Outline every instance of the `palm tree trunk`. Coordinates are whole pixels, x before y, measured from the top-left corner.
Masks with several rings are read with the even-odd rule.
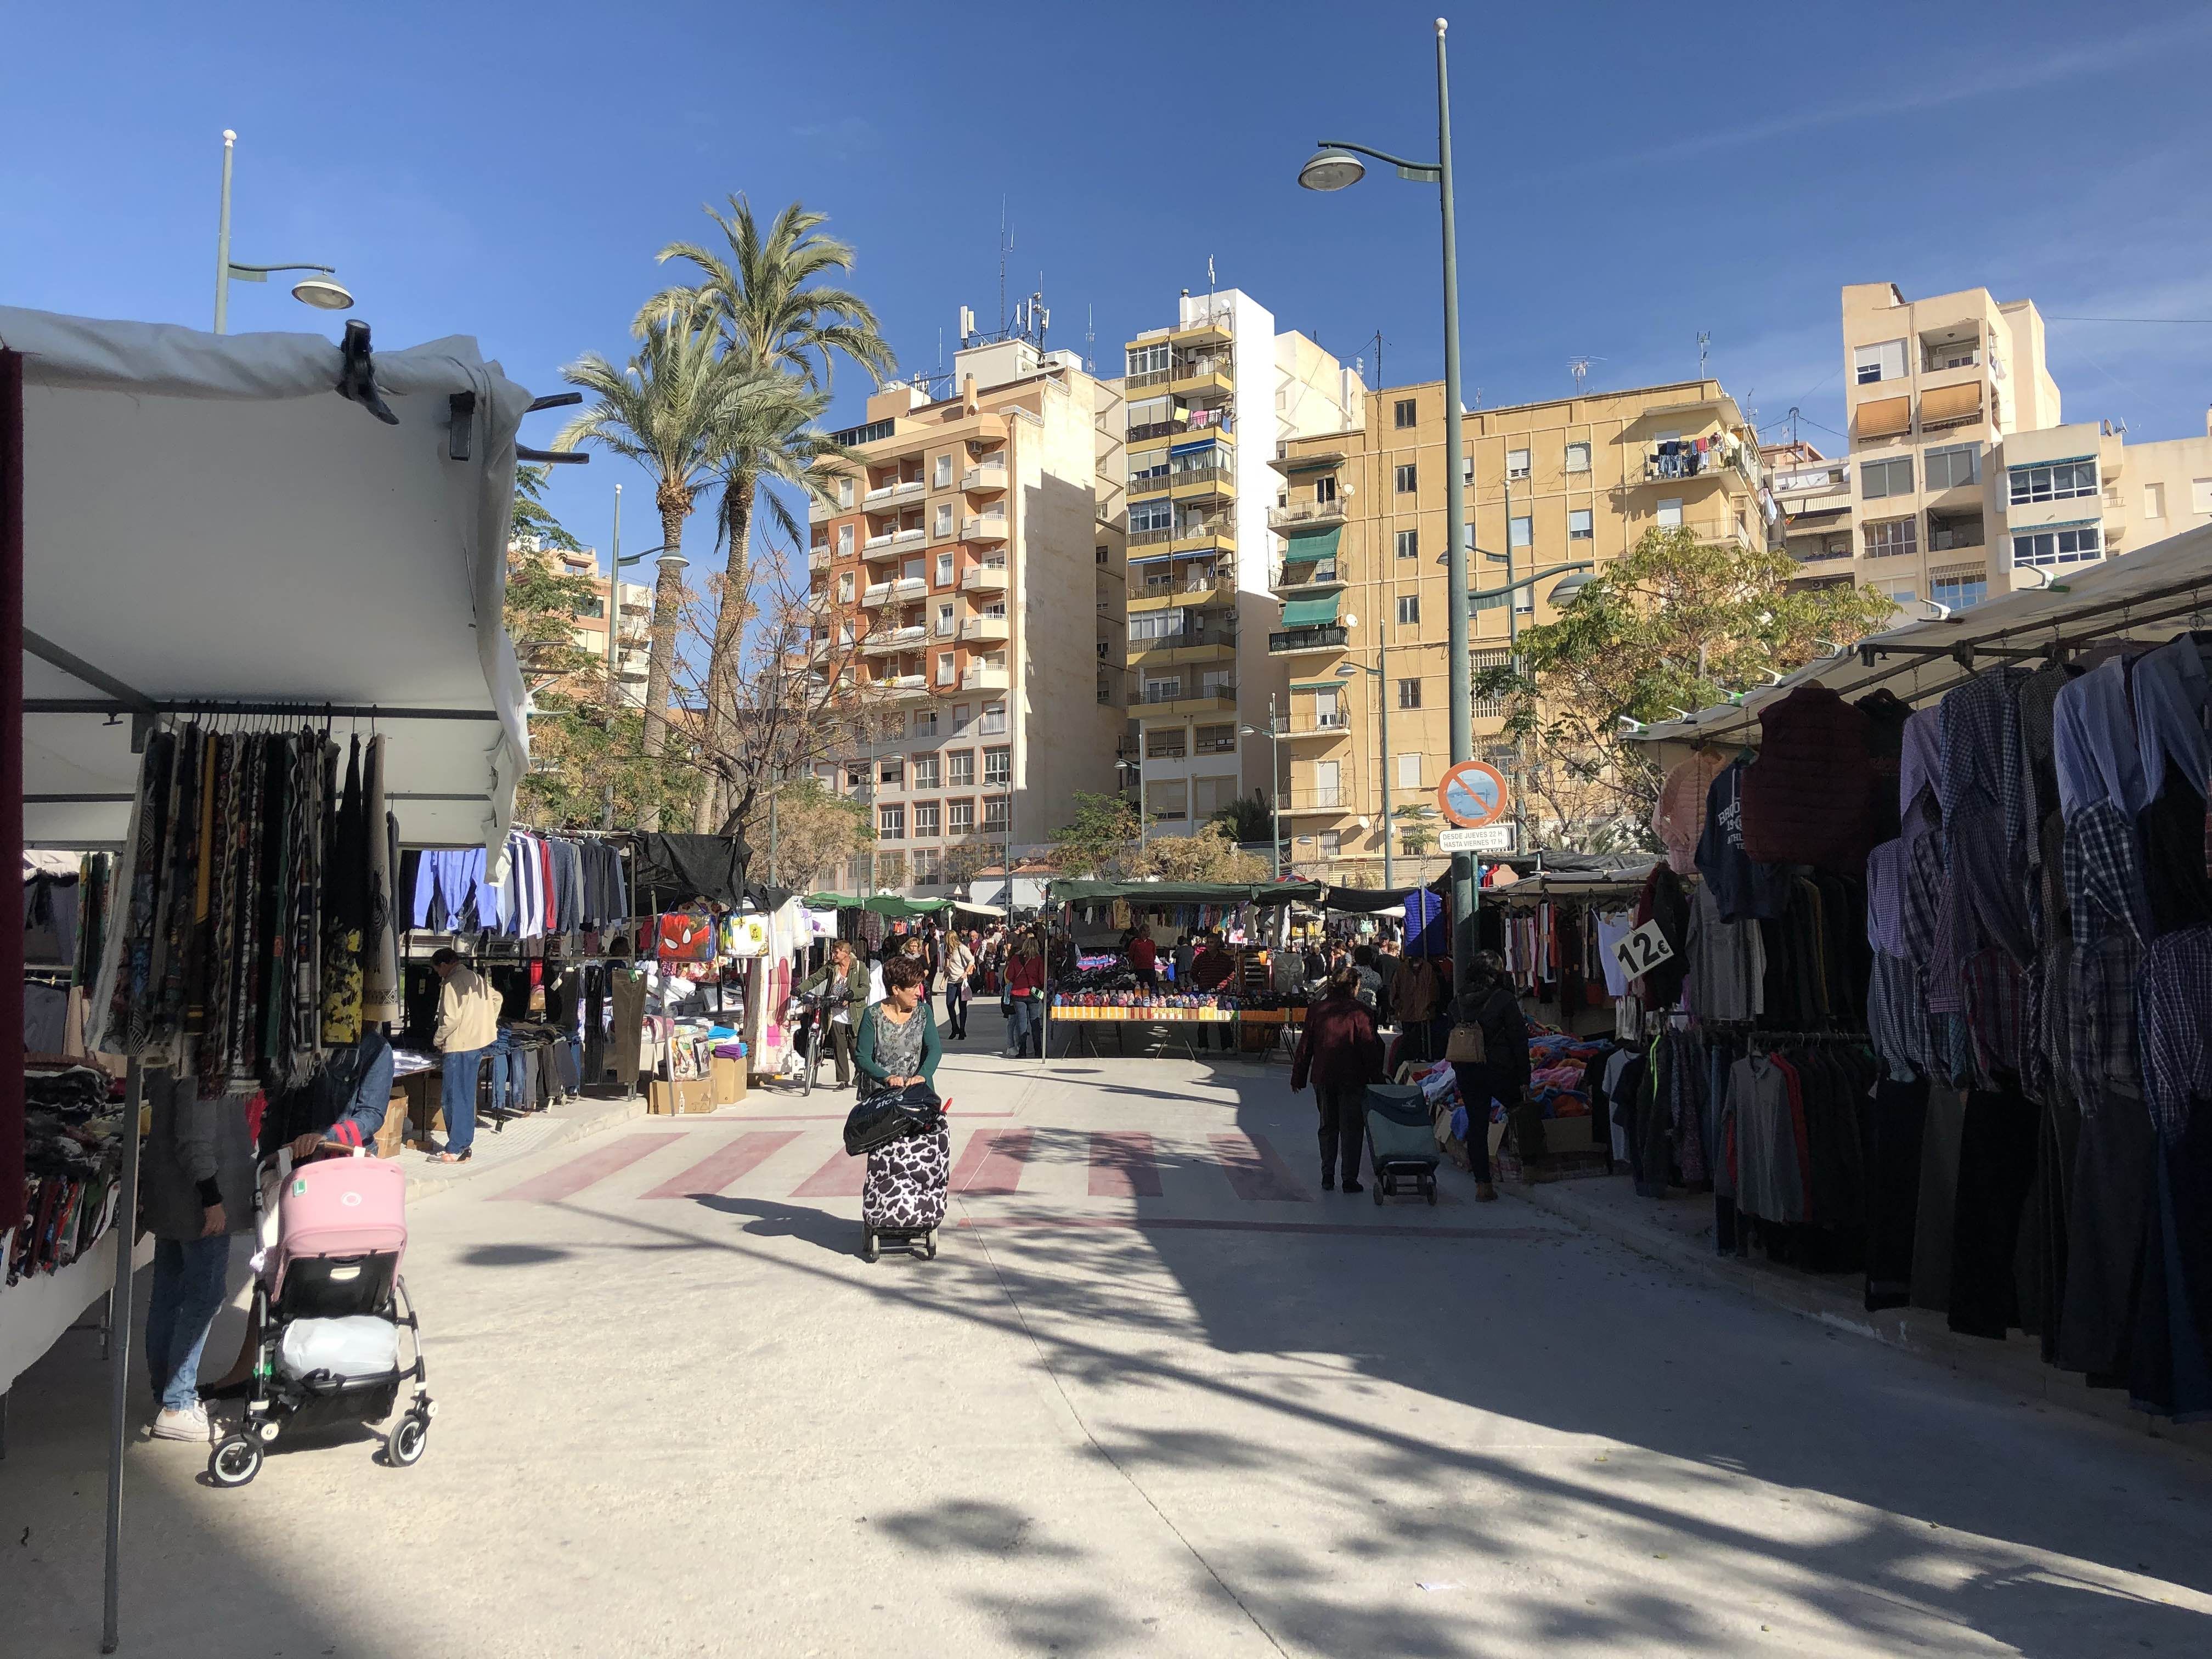
[[[708,669],[707,727],[702,735],[708,747],[709,782],[698,800],[695,827],[698,834],[717,833],[724,818],[727,785],[717,765],[730,753],[735,740],[735,708],[738,691],[744,624],[750,611],[750,534],[758,482],[756,470],[741,466],[732,470],[724,483],[728,550]]]
[[[688,504],[677,504],[664,495],[660,503],[665,544],[655,587],[644,719],[643,748],[647,759],[658,761],[664,753],[674,658],[684,588],[681,563],[677,561]],[[657,805],[641,815],[641,829],[657,830],[660,820]]]

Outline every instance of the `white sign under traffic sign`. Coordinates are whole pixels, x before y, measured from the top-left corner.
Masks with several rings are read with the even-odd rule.
[[[1509,823],[1468,829],[1454,828],[1440,831],[1437,839],[1438,850],[1447,853],[1505,851],[1512,848],[1514,839],[1514,826]]]

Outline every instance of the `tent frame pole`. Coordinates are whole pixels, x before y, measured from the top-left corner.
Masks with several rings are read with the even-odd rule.
[[[110,1305],[109,1334],[111,1377],[109,1468],[106,1512],[106,1544],[101,1653],[114,1654],[119,1646],[119,1607],[124,1468],[128,1437],[129,1376],[133,1318],[134,1268],[145,1070],[135,1056],[128,1061],[120,1187],[113,1231],[117,1239],[114,1282]]]

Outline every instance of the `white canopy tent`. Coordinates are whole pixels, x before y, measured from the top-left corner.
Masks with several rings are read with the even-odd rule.
[[[1777,684],[1678,720],[1653,723],[1625,737],[1657,748],[1658,761],[1669,769],[1699,749],[1758,744],[1760,710],[1802,685],[1822,685],[1851,699],[1883,689],[1917,707],[2000,660],[2028,660],[2092,641],[2130,637],[2161,641],[2212,615],[2212,526],[2204,526],[2100,564],[2054,570],[2050,586],[2018,590],[1990,602],[1942,618],[1908,623],[1813,662]]]
[[[392,807],[409,844],[501,844],[527,754],[523,683],[501,620],[516,434],[532,398],[459,336],[374,357],[375,381],[398,425],[335,393],[343,357],[327,338],[303,334],[215,336],[170,325],[88,320],[0,307],[0,348],[24,354],[25,839],[32,844],[81,846],[123,839],[137,773],[130,711],[231,705],[373,710],[389,736]]]
[[[22,585],[0,599],[21,629],[21,838],[26,846],[90,847],[125,838],[144,729],[163,714],[318,726],[387,734],[387,795],[406,844],[501,848],[528,756],[525,688],[502,620],[517,432],[533,400],[462,336],[376,356],[365,398],[338,395],[341,380],[368,387],[363,358],[313,334],[215,336],[170,325],[91,320],[0,307],[0,391],[11,404],[20,362],[20,409],[0,409],[0,538],[7,574]],[[117,1646],[132,1252],[118,1248],[112,1310],[113,1384],[104,1651]],[[125,1134],[118,1232],[128,1237],[136,1204],[139,1137]],[[19,1077],[1,1109],[22,1117]],[[137,1060],[130,1073],[131,1112],[143,1097]]]

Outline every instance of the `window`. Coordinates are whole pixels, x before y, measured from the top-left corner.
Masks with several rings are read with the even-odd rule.
[[[1593,513],[1591,509],[1571,509],[1568,516],[1569,538],[1571,541],[1586,541],[1594,539]]]
[[[936,838],[939,832],[939,805],[936,801],[916,803],[914,807],[913,833],[916,838]]]
[[[1170,348],[1164,341],[1156,343],[1127,349],[1127,374],[1132,376],[1164,373],[1169,368]]]
[[[1969,608],[1982,602],[1987,597],[1987,582],[1985,575],[1977,573],[1972,575],[1935,576],[1931,583],[1931,596],[1934,600],[1955,611]]]
[[[1472,486],[1474,480],[1474,462],[1472,455],[1465,455],[1462,457],[1461,470],[1461,481],[1463,486]]]
[[[856,793],[865,792],[868,787],[868,769],[866,763],[848,763],[845,769],[846,785],[848,791]]]
[[[1568,443],[1565,447],[1564,469],[1567,473],[1588,473],[1591,469],[1591,446],[1588,441]]]
[[[1525,448],[1510,450],[1506,453],[1506,475],[1509,480],[1523,480],[1530,477],[1530,451]]]
[[[2154,483],[2145,484],[2143,494],[2143,516],[2149,520],[2162,519],[2165,515],[2165,501],[2162,483]]]
[[[1172,530],[1175,516],[1172,501],[1165,499],[1133,504],[1128,510],[1128,528],[1133,536],[1152,532],[1169,532]]]
[[[842,560],[852,558],[854,551],[854,527],[849,525],[839,526],[837,532],[837,557]]]
[[[1340,763],[1333,760],[1316,762],[1313,770],[1314,781],[1312,796],[1308,805],[1321,807],[1336,807],[1343,804],[1340,793]]]
[[[1323,505],[1333,503],[1338,499],[1338,482],[1334,475],[1318,477],[1314,483],[1314,498],[1316,503]]]
[[[1416,424],[1417,400],[1411,398],[1396,400],[1394,404],[1394,424],[1396,428],[1402,429],[1412,428]]]
[[[1341,729],[1346,723],[1339,687],[1328,687],[1316,690],[1314,710],[1314,730]]]
[[[938,715],[935,710],[917,711],[914,717],[913,730],[915,737],[935,736],[938,731]],[[928,757],[933,765],[935,759],[933,756]]]
[[[986,786],[1006,786],[1011,780],[1011,751],[1008,746],[991,746],[983,750],[984,770],[983,781]]]
[[[1871,558],[1915,555],[1917,551],[1917,519],[1911,517],[1871,521],[1864,525],[1865,556]]]
[[[1904,378],[1905,371],[1905,342],[1901,339],[1857,347],[1854,354],[1856,383],[1867,384]]]
[[[1397,787],[1402,790],[1419,790],[1422,787],[1422,756],[1417,752],[1401,753],[1397,757]]]
[[[1968,443],[1930,448],[1923,452],[1926,488],[1931,491],[1977,483],[1980,481],[1978,445]]]
[[[1415,493],[1417,487],[1417,466],[1411,463],[1396,465],[1395,478],[1396,493],[1403,494]]]
[[[1129,639],[1133,642],[1178,638],[1185,633],[1188,612],[1181,609],[1171,608],[1133,615],[1128,618],[1127,629]]]
[[[878,727],[880,738],[884,741],[898,741],[905,737],[905,715],[902,713],[895,712],[883,714]]]
[[[950,537],[953,532],[953,507],[951,502],[940,502],[935,505],[933,528],[933,538],[940,539]]]
[[[1317,837],[1320,854],[1322,858],[1334,860],[1341,854],[1341,832],[1333,830],[1322,831]]]
[[[855,574],[848,572],[840,575],[837,588],[837,599],[840,604],[849,605],[854,600],[856,587]]]
[[[1475,649],[1470,652],[1470,666],[1477,678],[1486,671],[1508,665],[1512,656],[1510,650],[1500,647]],[[1505,712],[1504,700],[1499,697],[1485,697],[1478,696],[1473,699],[1471,713],[1477,718],[1501,718]]]
[[[925,575],[925,563],[921,558],[916,557],[904,561],[900,570],[900,579],[922,580]]]
[[[979,733],[982,735],[995,735],[1006,732],[1006,705],[1002,701],[982,705],[978,725]]]
[[[1194,735],[1194,746],[1197,753],[1234,753],[1237,747],[1237,727],[1232,724],[1222,725],[1202,725],[1196,727]]]
[[[957,672],[954,655],[951,651],[938,653],[935,661],[935,682],[938,686],[950,688],[957,683]]]
[[[1147,759],[1184,758],[1186,754],[1185,731],[1180,726],[1149,729],[1145,734],[1145,755]]]
[[[2045,567],[2098,561],[2102,556],[2100,532],[2096,526],[2081,527],[2018,534],[2012,538],[2014,567]]]
[[[1656,517],[1659,526],[1668,528],[1680,527],[1683,523],[1683,502],[1681,498],[1663,498],[1657,502]]]
[[[1535,584],[1531,583],[1513,589],[1512,608],[1515,612],[1521,615],[1529,615],[1534,613]]]
[[[1415,625],[1419,622],[1419,600],[1418,595],[1401,595],[1396,600],[1396,616],[1398,623],[1402,625]]]
[[[1182,682],[1180,675],[1172,677],[1147,677],[1143,683],[1144,702],[1147,703],[1173,702],[1181,699],[1182,692]]]
[[[905,812],[904,806],[886,805],[878,808],[878,837],[884,840],[899,840],[904,838]]]
[[[937,555],[934,580],[935,585],[941,587],[949,586],[953,583],[955,570],[955,556],[949,551]]]
[[[2093,459],[2057,462],[2046,465],[2018,466],[2009,469],[2009,501],[2017,505],[2095,495],[2099,493],[2097,463]]]
[[[1911,461],[1910,456],[1866,463],[1862,465],[1862,495],[1869,500],[1911,494],[1913,489]]]
[[[947,834],[956,836],[972,835],[975,827],[975,804],[971,799],[946,802]]]
[[[954,787],[972,787],[975,781],[974,750],[963,750],[947,752],[945,757],[946,767],[946,783]]]
[[[1419,544],[1417,530],[1409,528],[1395,532],[1395,556],[1402,560],[1412,560],[1419,557]]]
[[[2212,514],[2212,478],[2194,478],[2191,483],[2191,514]]]
[[[855,494],[855,482],[851,477],[842,477],[837,480],[836,498],[839,507],[848,509],[854,504]]]
[[[1911,605],[1917,602],[1917,592],[1914,588],[1907,587],[1890,591],[1887,595],[1894,604],[1901,607]]]
[[[939,637],[951,637],[956,630],[955,608],[951,601],[939,603],[936,609],[933,633]]]
[[[886,788],[897,788],[902,787],[904,774],[904,763],[902,757],[882,757],[878,763],[878,774],[879,783]]]
[[[1397,706],[1402,709],[1413,709],[1422,708],[1421,690],[1422,681],[1417,678],[1399,679],[1396,683]]]
[[[942,854],[934,848],[914,850],[910,854],[913,884],[917,886],[939,884],[943,882]],[[917,825],[917,834],[922,833]]]
[[[913,761],[913,784],[916,789],[933,789],[939,787],[940,769],[940,757],[935,754],[916,755]]]
[[[1528,548],[1533,544],[1533,517],[1529,515],[1518,515],[1510,519],[1508,544],[1510,548]]]
[[[952,481],[953,457],[949,453],[937,455],[933,459],[932,489],[941,489],[949,488]]]
[[[1216,775],[1194,779],[1193,792],[1194,815],[1201,819],[1209,818],[1213,813],[1231,805],[1239,793],[1238,781],[1234,775]]]
[[[984,804],[983,831],[987,834],[1004,836],[1010,827],[1010,801],[1006,796],[988,798]]]

